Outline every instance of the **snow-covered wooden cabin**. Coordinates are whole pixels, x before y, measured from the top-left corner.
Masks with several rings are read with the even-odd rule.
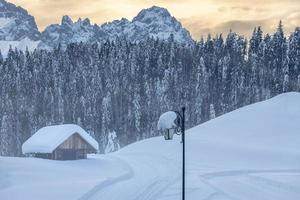
[[[87,158],[87,153],[96,153],[98,150],[98,145],[97,141],[90,136],[86,131],[79,126],[74,124],[66,124],[63,125],[48,126],[40,129],[26,141],[22,146],[22,150],[23,154],[41,158],[57,160],[72,160],[83,159]]]

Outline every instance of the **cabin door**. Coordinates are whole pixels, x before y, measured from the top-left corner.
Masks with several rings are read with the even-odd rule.
[[[76,160],[77,159],[76,156],[76,151],[71,149],[66,149],[64,150],[63,151],[63,159],[66,160]]]

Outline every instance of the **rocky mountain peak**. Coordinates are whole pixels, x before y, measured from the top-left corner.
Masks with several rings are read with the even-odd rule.
[[[61,25],[65,25],[69,26],[73,24],[73,22],[71,18],[67,15],[66,15],[62,17]]]
[[[166,40],[172,35],[174,36],[174,40],[177,42],[191,44],[192,40],[190,33],[185,29],[182,26],[180,22],[176,20],[176,18],[172,17],[168,10],[164,8],[156,6],[141,10],[136,17],[135,16],[131,22],[123,18],[120,20],[116,20],[112,22],[102,25],[101,28],[110,35],[110,39],[113,39],[117,37],[123,37],[129,39],[130,41],[137,42],[141,41],[149,37],[157,38],[162,40]]]
[[[40,38],[40,34],[37,27],[34,17],[28,14],[28,12],[24,9],[15,5],[4,0],[0,0],[0,40],[13,41],[18,41],[23,39],[26,38],[33,40],[37,40]]]
[[[125,18],[106,23],[100,26],[96,25],[91,25],[89,18],[83,19],[79,18],[77,21],[73,21],[68,15],[63,16],[60,24],[54,24],[50,25],[41,33],[39,32],[34,18],[24,9],[13,4],[9,3],[4,0],[0,0],[0,40],[7,41],[19,41],[27,38],[34,41],[40,40],[39,48],[50,49],[59,45],[60,44],[64,47],[71,43],[86,42],[100,42],[108,40],[114,40],[121,37],[133,42],[138,42],[151,37],[163,40],[167,40],[173,34],[174,41],[188,44],[193,41],[189,32],[182,27],[181,23],[172,16],[167,9],[156,6],[141,10],[133,20],[131,21]]]
[[[152,6],[152,7],[145,9],[144,9],[138,13],[138,15],[131,21],[144,21],[151,20],[155,18],[157,19],[161,19],[165,18],[172,17],[168,10],[164,8],[156,6]]]
[[[86,26],[91,26],[91,23],[89,18],[85,18],[82,22],[83,25]]]

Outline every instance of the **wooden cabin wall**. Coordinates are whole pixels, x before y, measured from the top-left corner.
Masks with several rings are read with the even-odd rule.
[[[35,157],[45,159],[54,159],[53,154],[51,153],[36,153],[32,155]]]
[[[89,151],[93,150],[94,148],[84,140],[82,138],[78,133],[74,134],[70,137],[63,143],[60,145],[59,146],[57,149],[85,149]]]
[[[42,153],[36,154],[33,156],[46,159],[63,160],[69,160],[86,159],[88,153],[96,153],[96,150],[88,143],[77,133],[75,134],[74,134],[66,140],[60,145],[51,153],[44,154]]]
[[[78,149],[80,150],[74,149],[60,149],[53,152],[54,158],[56,160],[69,160],[86,159],[87,157],[87,151],[83,149]]]
[[[87,154],[90,153],[94,153],[97,151],[89,144],[77,133],[75,134],[74,134],[70,137],[64,142],[55,149],[53,153],[53,156],[55,160],[68,160],[85,159],[87,158]]]

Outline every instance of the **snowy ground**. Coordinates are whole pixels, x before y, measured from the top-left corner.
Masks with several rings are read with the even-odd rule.
[[[186,153],[187,161],[186,199],[199,200],[295,200],[300,198],[300,93],[288,93],[264,102],[254,104],[230,113],[187,131]],[[181,145],[178,137],[173,141],[164,141],[162,137],[157,137],[130,145],[117,152],[101,156],[92,156],[87,160],[65,162],[23,158],[0,158],[0,200],[23,199],[38,200],[43,199],[50,200],[87,200],[175,200],[181,198]]]

